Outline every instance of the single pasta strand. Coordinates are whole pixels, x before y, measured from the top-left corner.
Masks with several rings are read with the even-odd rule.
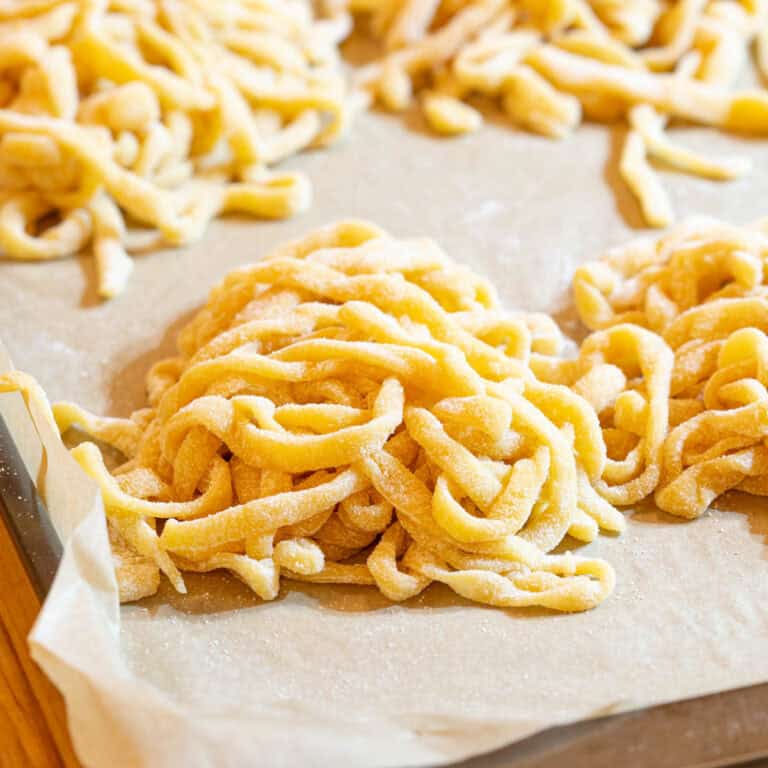
[[[664,227],[669,225],[674,217],[671,202],[661,183],[648,162],[646,148],[642,135],[633,130],[628,133],[622,150],[620,164],[620,172],[622,177],[639,202],[645,220],[651,227]]]

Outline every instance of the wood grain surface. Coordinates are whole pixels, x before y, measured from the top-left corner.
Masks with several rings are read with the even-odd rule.
[[[78,768],[79,764],[68,736],[64,704],[61,696],[30,657],[26,639],[38,612],[40,605],[5,525],[0,520],[0,768]]]

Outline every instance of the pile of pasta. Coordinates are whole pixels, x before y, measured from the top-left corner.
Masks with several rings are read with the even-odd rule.
[[[590,375],[607,360],[627,360],[631,354],[634,369],[626,380],[618,371],[600,377],[600,397],[594,401],[608,452],[605,477],[629,480],[621,494],[597,488],[612,504],[631,504],[653,493],[658,508],[689,519],[700,516],[720,494],[733,489],[760,496],[768,495],[768,248],[768,220],[749,227],[730,226],[711,219],[697,218],[683,222],[660,239],[642,238],[609,252],[604,260],[580,266],[574,278],[575,303],[582,321],[595,332],[584,341],[578,361],[542,365],[538,373],[548,380],[566,384]],[[597,349],[610,337],[608,358]]]
[[[555,550],[567,536],[584,541],[624,528],[624,517],[597,492],[607,458],[598,418],[588,400],[567,387],[538,381],[529,367],[532,354],[550,358],[560,352],[563,337],[548,316],[503,313],[491,284],[448,259],[431,240],[396,241],[368,223],[345,222],[318,231],[255,264],[230,273],[178,338],[179,355],[155,365],[148,377],[149,406],[126,419],[98,418],[67,402],[53,407],[62,434],[74,425],[95,440],[118,450],[126,460],[109,472],[100,449],[91,440],[78,444],[71,453],[101,488],[117,558],[122,599],[131,600],[156,591],[160,569],[178,591],[185,591],[183,572],[225,569],[237,575],[265,600],[277,597],[281,575],[306,581],[375,585],[393,601],[414,597],[433,581],[443,582],[465,598],[502,607],[542,606],[574,612],[596,606],[613,590],[614,570],[603,560]]]
[[[625,518],[618,510],[654,496],[658,508],[675,515],[694,519],[729,489],[768,496],[768,222],[741,228],[702,218],[686,221],[662,237],[638,239],[578,268],[574,281],[576,307],[590,332],[574,357],[564,354],[564,337],[547,315],[504,312],[490,283],[452,261],[430,240],[395,240],[368,223],[349,221],[326,227],[228,275],[178,337],[178,355],[154,365],[147,379],[149,405],[128,418],[99,418],[68,402],[55,405],[50,417],[63,435],[74,427],[87,437],[71,453],[102,490],[122,600],[136,600],[158,590],[161,571],[179,592],[186,591],[183,573],[230,570],[267,601],[277,596],[281,577],[312,582],[376,585],[391,600],[407,600],[437,580],[470,600],[501,607],[541,606],[560,611],[589,610],[610,595],[616,578],[609,562],[571,552],[573,544],[624,530]],[[36,392],[34,383],[13,376],[0,379],[0,387]]]
[[[734,179],[750,169],[748,158],[712,158],[675,144],[664,131],[669,120],[679,120],[741,132],[768,134],[768,93],[762,89],[745,89],[736,85],[754,46],[757,71],[768,78],[768,3],[761,0],[482,0],[332,0],[339,12],[346,10],[365,22],[382,49],[380,57],[358,73],[361,86],[381,105],[395,111],[407,109],[416,93],[428,124],[439,133],[450,135],[476,130],[482,123],[481,113],[466,101],[473,94],[494,99],[513,123],[527,130],[559,139],[570,134],[583,118],[599,121],[626,120],[630,124],[619,162],[621,175],[637,199],[647,224],[665,228],[674,218],[671,202],[656,174],[653,162],[712,180]]]
[[[90,246],[97,262],[100,295],[109,298],[122,290],[134,264],[128,254],[166,245],[181,245],[199,238],[212,218],[227,211],[268,218],[286,217],[309,206],[312,190],[304,174],[270,171],[272,165],[308,147],[328,144],[343,131],[348,111],[336,44],[347,33],[343,21],[316,19],[307,0],[20,0],[0,4],[0,254],[15,259],[46,260],[74,254]]]

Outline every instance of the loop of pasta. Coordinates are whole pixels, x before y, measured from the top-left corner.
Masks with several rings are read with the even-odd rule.
[[[768,132],[768,96],[763,89],[746,90],[735,86],[754,43],[756,68],[765,75],[768,6],[764,2],[628,0],[619,3],[600,0],[474,0],[458,3],[441,0],[329,0],[338,13],[353,15],[378,43],[380,55],[358,73],[359,83],[369,96],[390,110],[405,110],[417,97],[428,125],[439,134],[456,135],[476,130],[484,120],[474,101],[492,98],[517,127],[557,139],[568,136],[583,119],[611,122],[623,118],[629,124],[618,170],[638,201],[648,226],[666,227],[674,217],[672,205],[651,163],[656,161],[686,173],[717,180],[735,179],[751,169],[748,157],[710,158],[674,143],[666,135],[667,120],[676,118],[733,131]]]
[[[122,291],[131,271],[129,224],[150,229],[152,246],[183,244],[201,237],[209,221],[220,213],[237,212],[261,218],[283,218],[306,208],[312,196],[308,181],[301,173],[275,173],[270,166],[306,148],[330,143],[343,131],[348,115],[344,83],[338,63],[337,43],[346,30],[336,21],[315,19],[307,0],[261,3],[238,0],[221,4],[204,0],[151,1],[139,3],[56,0],[41,4],[18,3],[0,19],[0,184],[4,192],[0,205],[0,254],[10,258],[44,260],[75,254],[90,244],[97,262],[100,294],[106,299]]]

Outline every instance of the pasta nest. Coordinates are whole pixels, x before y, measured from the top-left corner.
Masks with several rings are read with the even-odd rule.
[[[587,610],[603,601],[614,588],[614,571],[606,561],[568,552],[567,543],[625,529],[621,508],[653,498],[660,510],[685,518],[699,517],[727,490],[768,496],[768,227],[764,221],[742,228],[700,218],[686,221],[661,238],[639,238],[579,267],[574,278],[575,305],[589,332],[574,357],[564,354],[563,336],[548,315],[504,312],[490,283],[452,261],[430,240],[397,240],[364,222],[341,222],[282,247],[265,260],[230,273],[179,336],[177,356],[156,364],[147,378],[149,406],[126,419],[99,418],[68,402],[50,408],[35,380],[19,372],[0,377],[0,391],[20,389],[43,409],[63,435],[74,426],[91,438],[71,449],[76,460],[99,485],[106,508],[122,600],[137,599],[158,590],[160,570],[183,593],[183,571],[230,570],[266,600],[277,597],[281,575],[298,580],[375,585],[392,600],[406,600],[437,580],[470,599],[500,607],[542,606],[563,611]],[[107,445],[123,456],[107,468]]]
[[[109,472],[95,443],[83,442],[71,453],[100,486],[114,539],[162,570],[180,592],[185,589],[181,572],[229,568],[266,600],[277,596],[280,573],[292,579],[376,585],[389,599],[404,600],[421,592],[431,581],[442,581],[464,597],[498,606],[540,606],[569,611],[591,608],[610,594],[614,581],[613,569],[601,559],[552,552],[568,535],[588,542],[603,530],[622,531],[625,519],[597,492],[607,459],[598,419],[588,400],[566,387],[539,382],[528,366],[533,355],[549,358],[560,353],[562,337],[548,316],[504,313],[490,283],[452,262],[429,240],[398,241],[369,224],[347,221],[285,246],[263,261],[230,273],[179,337],[179,356],[157,364],[148,377],[149,407],[126,419],[100,419],[69,403],[53,408],[62,433],[73,425],[119,450],[128,461]],[[136,558],[123,562],[123,598],[132,599],[157,585],[135,580]]]
[[[655,491],[655,501],[662,510],[688,518],[699,517],[723,492],[734,489],[760,496],[768,494],[768,292],[766,274],[768,263],[768,227],[765,220],[746,227],[733,226],[700,216],[685,221],[661,238],[640,238],[612,250],[602,260],[579,267],[573,280],[576,305],[584,324],[597,331],[584,342],[579,362],[553,365],[548,380],[567,383],[579,369],[593,365],[592,351],[596,338],[623,333],[621,329],[634,328],[636,337],[650,339],[644,349],[644,361],[652,361],[655,346],[662,344],[669,350],[655,367],[641,361],[628,384],[615,383],[624,389],[597,405],[609,450],[621,458],[618,466],[633,476],[651,444],[656,445],[654,483],[644,487],[645,495]],[[659,394],[655,400],[637,396],[640,386]],[[616,352],[623,355],[624,347],[615,347]],[[616,504],[624,501],[608,495]]]
[[[308,207],[312,190],[304,174],[272,171],[272,165],[305,149],[330,143],[344,131],[349,112],[336,43],[347,32],[344,22],[316,19],[309,1],[296,0],[21,0],[0,6],[0,251],[5,257],[40,261],[72,255],[91,245],[96,261],[101,296],[112,297],[123,289],[134,265],[128,254],[189,243],[201,237],[212,217],[229,212],[273,219],[289,216]]]

